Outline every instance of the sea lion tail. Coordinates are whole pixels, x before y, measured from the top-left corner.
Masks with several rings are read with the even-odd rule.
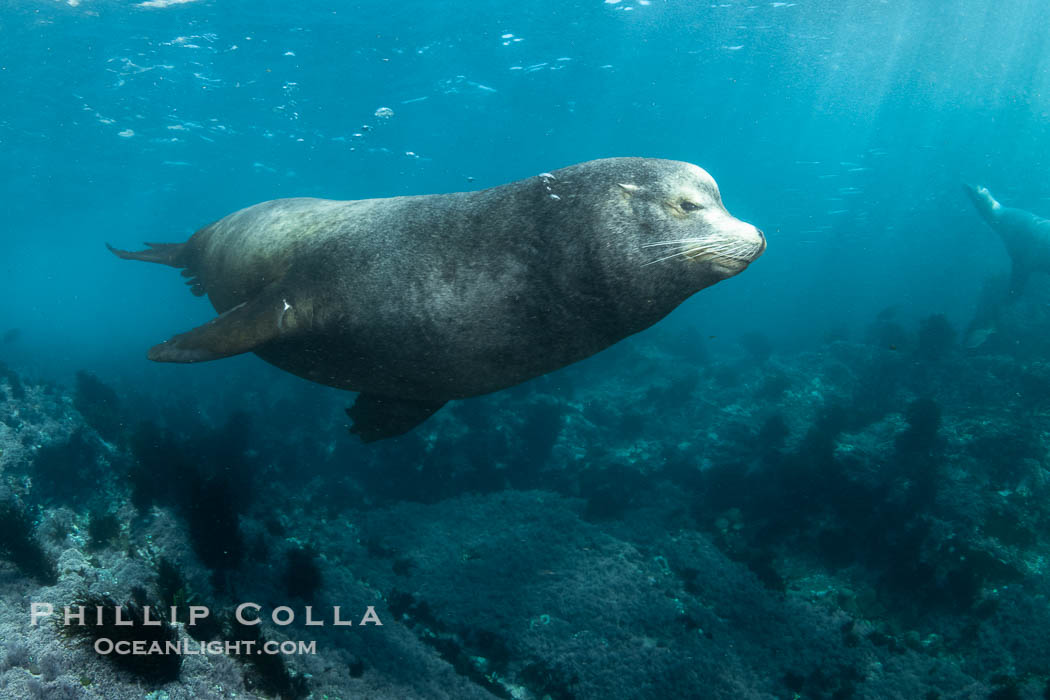
[[[184,243],[147,243],[149,249],[141,251],[129,251],[116,248],[106,242],[106,247],[115,255],[121,259],[136,260],[163,264],[183,269],[182,276],[186,278],[186,283],[192,293],[196,296],[203,296],[205,292],[204,286],[200,279],[192,249],[188,242]]]
[[[188,265],[185,243],[146,243],[149,249],[141,251],[129,251],[116,248],[106,242],[106,247],[114,254],[122,259],[136,260],[163,264],[182,269]]]

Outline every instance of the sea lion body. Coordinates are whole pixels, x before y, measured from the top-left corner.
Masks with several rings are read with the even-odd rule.
[[[160,244],[140,253],[115,251],[119,256],[181,266],[196,294],[206,293],[220,316],[212,322],[150,349],[151,360],[193,362],[251,351],[280,368],[310,380],[362,393],[351,412],[356,429],[367,441],[403,432],[451,399],[466,398],[502,389],[581,360],[658,321],[695,292],[741,271],[766,248],[760,231],[726,213],[713,179],[695,165],[654,159],[620,158],[587,162],[483,191],[350,201],[301,198],[269,201],[236,212],[198,231],[184,244]]]
[[[981,216],[1000,237],[1012,261],[1011,294],[1018,294],[1022,291],[1031,273],[1037,271],[1050,273],[1050,221],[1025,210],[1001,206],[986,187],[966,185],[965,190]]]
[[[981,346],[998,333],[1000,322],[999,318],[1004,308],[1019,298],[1033,272],[1050,273],[1050,221],[1025,210],[1003,206],[992,195],[987,187],[967,185],[963,188],[984,220],[999,236],[1011,260],[1011,276],[1005,297],[1001,299],[985,298],[966,330],[964,345],[972,349]]]

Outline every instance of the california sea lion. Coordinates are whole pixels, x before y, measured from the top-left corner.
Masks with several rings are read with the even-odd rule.
[[[964,189],[986,222],[1000,237],[1011,259],[1012,266],[1009,288],[1005,299],[985,298],[979,307],[967,330],[964,345],[970,348],[979,347],[998,332],[1000,314],[1005,303],[1016,300],[1023,290],[1032,271],[1050,272],[1050,221],[1024,210],[1004,207],[993,197],[987,187],[966,185]]]
[[[966,185],[965,190],[984,219],[1001,238],[1012,262],[1012,268],[1010,289],[1012,294],[1019,294],[1023,289],[1031,273],[1037,271],[1050,272],[1050,221],[1024,210],[1002,206],[991,194],[987,187]]]
[[[149,359],[165,362],[198,362],[252,352],[281,369],[316,382],[361,393],[347,412],[354,422],[351,430],[367,442],[405,433],[449,401],[497,391],[576,362],[654,324],[695,292],[743,271],[767,246],[760,230],[731,216],[724,207],[716,184],[709,174],[693,164],[659,159],[615,158],[587,162],[482,191],[350,201],[298,198],[269,201],[238,211],[204,228],[182,244],[148,244],[149,250],[132,252],[110,248],[118,257],[178,266],[196,295],[207,294],[220,317],[149,349]]]

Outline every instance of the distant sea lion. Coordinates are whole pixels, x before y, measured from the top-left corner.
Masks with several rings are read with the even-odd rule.
[[[180,267],[195,295],[207,294],[220,317],[149,349],[149,359],[165,362],[198,362],[251,352],[285,371],[329,386],[361,392],[349,410],[354,432],[367,442],[406,433],[448,402],[500,390],[576,362],[654,324],[695,292],[741,272],[766,249],[765,236],[755,227],[732,217],[723,206],[716,183],[706,171],[689,163],[648,158],[613,158],[582,163],[501,186],[473,192],[348,201],[301,198],[272,200],[239,211],[203,228],[182,244],[148,244],[149,250],[130,252],[109,247],[119,257]]]
[[[1033,272],[1050,272],[1050,221],[1022,209],[1003,207],[992,195],[987,187],[964,185],[964,189],[983,218],[1000,237],[1011,259],[1012,265],[1008,301],[1020,295]],[[996,332],[999,303],[980,310],[968,329],[965,344],[971,348],[981,345]]]
[[[983,218],[1002,240],[1012,262],[1011,284],[1010,289],[1013,294],[1019,294],[1023,289],[1031,273],[1037,271],[1050,272],[1050,220],[1021,209],[1004,207],[994,198],[986,187],[965,185],[965,190]]]

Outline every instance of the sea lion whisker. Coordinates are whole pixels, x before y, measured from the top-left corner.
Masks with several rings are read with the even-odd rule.
[[[750,245],[738,245],[721,252],[727,255],[738,256],[747,256],[752,249]]]
[[[665,256],[651,261],[643,264],[642,266],[646,266],[654,264],[668,260],[674,258],[682,256],[688,256],[690,251],[686,250],[683,250],[670,255]]]
[[[717,257],[723,257],[735,259],[734,255],[723,251],[720,247],[695,246],[672,254],[661,257],[643,264],[643,266],[647,266],[675,258],[680,257],[686,257],[690,259]],[[734,247],[726,243],[725,251],[731,251]]]
[[[756,248],[753,244],[736,241],[717,241],[713,245],[709,237],[702,238],[698,237],[665,241],[660,241],[643,244],[642,248],[673,245],[686,245],[697,243],[702,245],[690,247],[676,254],[667,256],[645,264],[651,264],[672,258],[682,254],[692,258],[707,254],[734,258],[739,256],[750,258]]]
[[[753,244],[737,241],[726,242],[713,246],[700,246],[687,250],[686,254],[691,260],[702,256],[711,257],[721,257],[739,260],[750,260],[759,248]]]
[[[730,249],[734,248],[745,249],[754,245],[751,242],[738,240],[732,240],[728,241],[721,241],[712,247],[721,249],[723,248]]]
[[[757,243],[749,241],[736,241],[734,246],[732,248],[735,254],[744,254],[748,256],[752,255],[761,248],[761,243]]]
[[[736,247],[745,244],[741,241],[735,240],[719,240],[715,241],[705,241],[710,249],[720,249]]]
[[[694,247],[689,251],[691,255],[708,254],[728,256],[732,256],[738,254],[742,249],[739,244],[735,243],[712,246]]]
[[[722,252],[721,254],[726,257],[741,260],[749,260],[753,255],[753,250],[750,248],[745,248],[737,248]]]
[[[688,238],[684,239],[661,241],[647,243],[640,247],[645,248],[668,245],[694,243],[699,243],[708,240],[704,238]]]

